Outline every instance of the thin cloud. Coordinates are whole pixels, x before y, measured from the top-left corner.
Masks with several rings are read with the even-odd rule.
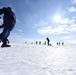
[[[74,24],[75,20],[75,18],[70,19],[68,18],[63,18],[65,19],[61,19],[61,21],[57,24],[60,25],[60,24],[63,25]]]
[[[72,4],[76,4],[76,0],[71,0]]]
[[[75,36],[71,36],[67,35],[69,36],[65,36],[60,39],[62,40],[73,39],[74,37]]]
[[[72,12],[76,12],[76,8],[73,6],[69,8],[68,11]]]
[[[44,26],[48,25],[48,22],[46,22],[42,20],[37,24],[34,25],[37,26]]]
[[[41,25],[47,25],[49,23],[42,20],[41,21]]]
[[[41,35],[54,34],[68,34],[72,32],[76,32],[76,28],[75,19],[71,19],[71,20],[68,18],[64,18],[66,19],[62,20],[60,24],[56,26],[52,27],[54,26],[45,26],[41,28],[40,27],[37,31],[37,33]]]
[[[76,24],[74,24],[70,26],[71,28],[74,27],[72,28],[76,27]]]
[[[76,32],[76,27],[73,27],[69,30],[72,32]]]
[[[76,38],[75,40],[76,37],[71,35],[67,35],[69,36],[65,36],[60,39],[61,40],[67,43],[74,44],[76,44]]]
[[[70,24],[74,24],[75,20],[76,19],[72,19],[66,18],[64,19],[59,23],[63,25],[65,24],[68,25],[68,24],[72,25]]]
[[[17,23],[21,24],[22,23],[18,18],[16,19]]]
[[[24,32],[22,30],[18,29],[16,30],[19,32]]]
[[[38,29],[38,31],[37,32],[42,35],[53,34],[61,34],[68,33],[68,31],[67,31],[65,26],[64,25],[62,26],[62,25],[54,28],[50,26],[44,27],[42,29]]]
[[[57,26],[56,25],[54,26],[52,25],[48,26],[48,23],[43,21],[42,19],[39,26],[41,27],[39,29],[38,27],[37,33],[41,35],[45,35],[56,34],[69,34],[71,32],[76,32],[75,18],[74,16],[72,19],[66,18],[61,20]],[[38,26],[38,24],[35,25]]]
[[[60,24],[68,24],[69,22],[69,18],[66,18],[62,20],[61,19]]]

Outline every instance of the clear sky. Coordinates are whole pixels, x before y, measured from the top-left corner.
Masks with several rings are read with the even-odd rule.
[[[76,43],[76,0],[0,0],[0,8],[1,8],[5,6],[11,6],[15,14],[16,14],[17,22],[14,29],[11,34],[10,37],[11,39],[12,37],[12,40],[16,39],[16,38],[21,40],[22,39],[41,39],[46,40],[46,37],[49,37],[51,41],[56,41],[54,42],[61,41],[62,41],[70,43]],[[0,21],[1,22],[2,22],[2,18]],[[0,32],[2,31],[1,29]]]

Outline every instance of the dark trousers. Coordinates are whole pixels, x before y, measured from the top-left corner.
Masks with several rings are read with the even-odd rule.
[[[7,44],[8,39],[7,39],[10,34],[11,30],[12,30],[14,26],[13,22],[12,24],[10,23],[6,23],[8,24],[4,24],[4,28],[2,33],[0,34],[0,38],[3,43],[3,44]],[[8,25],[9,25],[9,26],[8,27]]]

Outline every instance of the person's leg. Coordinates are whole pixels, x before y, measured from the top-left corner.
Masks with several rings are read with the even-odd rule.
[[[13,28],[15,23],[14,23],[11,21],[7,22],[4,24],[4,29],[2,33],[1,32],[1,37],[0,38],[3,43],[2,46],[7,45],[7,41],[9,44],[9,40],[7,39],[10,34],[10,30],[11,32]]]
[[[8,45],[7,39],[6,39],[2,42],[4,43],[0,46],[3,47],[11,47],[11,45]]]
[[[48,42],[48,47],[49,45],[49,40]]]
[[[9,45],[10,42],[7,38],[6,40]],[[1,38],[0,40],[0,44],[2,42]]]
[[[7,37],[10,35],[10,30],[8,29],[4,29],[2,33],[1,34],[1,40],[3,43],[1,47],[7,47],[8,41]]]

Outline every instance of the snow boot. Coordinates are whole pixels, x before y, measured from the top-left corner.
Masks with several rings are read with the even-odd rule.
[[[11,47],[11,45],[4,44],[3,43],[1,47],[3,48],[4,47]]]

